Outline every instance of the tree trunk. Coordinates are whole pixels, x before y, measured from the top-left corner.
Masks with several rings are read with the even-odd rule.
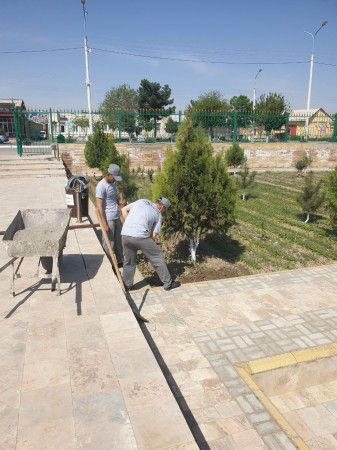
[[[197,248],[199,244],[199,239],[195,237],[194,237],[190,239],[190,243],[189,248],[191,256],[192,262],[195,263],[196,261],[196,256]]]
[[[310,218],[310,214],[308,213],[307,212],[307,216],[305,222],[306,223],[308,223]]]
[[[246,199],[246,195],[245,192],[243,192],[242,197],[243,201],[244,200]]]

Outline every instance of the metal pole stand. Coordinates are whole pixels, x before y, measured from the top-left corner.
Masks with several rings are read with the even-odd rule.
[[[81,203],[82,198],[81,193],[81,185],[79,181],[77,180],[75,184],[76,198],[76,207],[77,219],[77,223],[81,223],[82,221],[82,201]]]

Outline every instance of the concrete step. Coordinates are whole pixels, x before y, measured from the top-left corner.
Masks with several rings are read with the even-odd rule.
[[[4,165],[5,164],[11,166],[21,165],[36,164],[61,165],[63,165],[63,162],[56,159],[44,160],[46,159],[8,159],[0,158],[0,165]]]
[[[61,161],[61,159],[57,158],[53,155],[43,155],[39,154],[31,155],[24,155],[20,156],[16,153],[5,153],[1,152],[1,147],[0,150],[0,161],[4,160],[5,161],[16,161],[30,161],[34,160],[41,161],[41,160],[48,161]]]
[[[64,177],[66,180],[66,174],[65,170],[61,171],[62,170],[54,171],[56,170],[52,170],[46,171],[48,170],[32,171],[16,171],[15,173],[12,171],[4,172],[0,170],[0,179],[9,178],[13,178],[13,177],[18,175],[23,178],[35,178],[56,177]]]
[[[33,155],[31,156],[25,155],[21,157],[18,155],[4,155],[0,153],[0,178],[14,177],[19,172],[21,177],[35,177],[33,178],[42,177],[66,177],[66,173],[65,168],[61,159],[45,155]]]
[[[44,162],[39,163],[35,162],[33,163],[17,164],[5,163],[2,161],[0,161],[0,170],[2,171],[6,170],[4,171],[23,170],[21,171],[30,170],[41,170],[45,169],[50,170],[64,170],[64,167],[62,163],[53,163],[47,164]]]

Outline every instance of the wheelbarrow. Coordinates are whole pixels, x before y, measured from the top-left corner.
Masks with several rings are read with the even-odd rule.
[[[57,283],[57,295],[61,294],[61,287],[59,267],[60,262],[66,242],[69,222],[71,214],[71,210],[67,209],[27,209],[25,210],[19,210],[12,222],[4,233],[3,240],[8,256],[12,258],[2,269],[10,265],[12,266],[11,283],[11,292],[13,296],[15,295],[14,284],[15,275],[22,262],[23,258],[36,256],[40,257],[40,261],[45,268],[49,267],[50,273],[52,267],[52,273],[47,277],[51,279],[51,289],[54,290]],[[18,267],[14,273],[14,263],[17,258],[21,258]]]

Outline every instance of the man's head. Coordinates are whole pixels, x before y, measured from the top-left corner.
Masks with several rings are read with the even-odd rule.
[[[116,164],[110,164],[108,168],[106,177],[108,182],[112,183],[116,181],[122,181],[122,178],[120,174],[120,167]]]
[[[160,197],[157,201],[157,205],[159,206],[160,211],[162,214],[168,210],[171,204],[169,200],[168,199],[164,197]]]

